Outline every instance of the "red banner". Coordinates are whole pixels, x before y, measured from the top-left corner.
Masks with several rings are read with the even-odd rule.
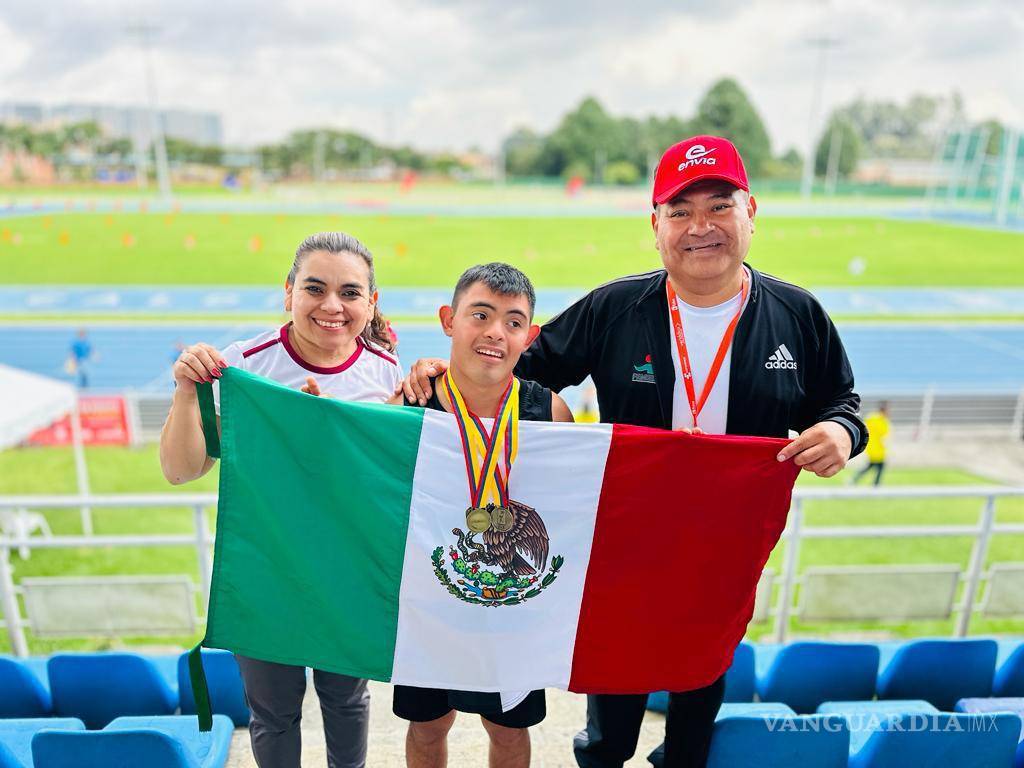
[[[127,445],[131,443],[131,434],[126,401],[122,396],[81,396],[79,400],[79,407],[83,445]],[[70,416],[66,416],[51,425],[36,432],[27,441],[30,445],[51,446],[64,446],[72,444],[72,433]]]

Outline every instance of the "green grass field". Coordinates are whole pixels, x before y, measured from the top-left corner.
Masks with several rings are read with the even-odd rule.
[[[345,229],[363,240],[377,256],[378,283],[385,286],[450,286],[467,265],[499,259],[520,266],[542,287],[587,287],[624,274],[655,268],[660,264],[646,216],[619,218],[485,218],[428,216],[239,214],[183,214],[71,213],[0,219],[0,273],[7,284],[275,284],[283,281],[296,245],[306,234],[323,229]],[[750,258],[757,267],[805,286],[1008,286],[1024,284],[1024,270],[1019,269],[1024,235],[930,223],[864,218],[765,218],[759,222]],[[866,262],[864,274],[852,275],[847,267],[854,258]]]
[[[189,547],[111,549],[37,550],[25,562],[12,553],[16,579],[37,576],[141,574],[188,574],[198,580],[195,552]],[[969,538],[867,539],[809,540],[802,544],[800,565],[895,564],[936,563],[966,565],[972,548]],[[978,520],[981,499],[950,499],[946,500],[876,500],[806,503],[806,525],[970,524]],[[216,471],[183,489],[168,486],[160,473],[155,445],[141,449],[93,448],[88,450],[91,483],[94,493],[133,492],[216,491]],[[0,453],[0,494],[73,493],[75,489],[73,461],[69,448],[23,448]],[[171,508],[151,510],[94,510],[94,527],[97,534],[187,533],[192,531],[192,511]],[[953,621],[896,624],[793,625],[797,634],[816,635],[839,632],[904,637],[952,634]],[[60,648],[101,648],[137,644],[186,645],[197,638],[123,638],[117,641],[95,638],[49,640],[29,637],[32,653],[43,653]],[[981,479],[956,470],[895,470],[887,478],[893,484],[985,484]],[[1020,561],[1024,546],[1024,536],[999,535],[992,542],[987,561]],[[45,513],[55,535],[81,533],[78,510],[59,510]],[[975,617],[971,633],[1024,633],[1024,620],[991,620]],[[1004,499],[997,503],[998,522],[1024,522],[1024,499]],[[780,573],[784,546],[780,545],[769,559],[769,567]],[[842,479],[822,480],[804,474],[799,484],[839,484]],[[751,625],[751,637],[758,638],[771,632],[770,624]],[[0,633],[0,653],[9,651],[6,634]]]

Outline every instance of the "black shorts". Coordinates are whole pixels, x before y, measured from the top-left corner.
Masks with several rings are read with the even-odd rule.
[[[425,688],[395,685],[393,695],[393,711],[396,716],[411,722],[429,722],[444,716],[454,709],[449,699],[449,691],[445,689]],[[542,722],[546,715],[546,701],[543,689],[530,692],[523,701],[507,712],[482,713],[481,716],[494,724],[510,728],[527,728]]]

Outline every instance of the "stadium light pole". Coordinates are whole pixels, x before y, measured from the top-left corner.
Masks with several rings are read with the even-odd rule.
[[[801,195],[805,200],[811,197],[814,175],[814,170],[816,155],[816,148],[815,144],[818,116],[821,106],[827,63],[827,51],[838,43],[836,39],[824,36],[810,39],[807,43],[818,49],[817,60],[813,82],[811,106],[809,115],[807,148],[804,160],[801,184]]]
[[[158,186],[162,197],[171,198],[172,192],[164,133],[160,120],[156,84],[152,61],[151,42],[153,34],[159,31],[159,28],[151,24],[140,23],[128,27],[127,31],[139,38],[144,58],[144,71],[151,131],[154,148]]]

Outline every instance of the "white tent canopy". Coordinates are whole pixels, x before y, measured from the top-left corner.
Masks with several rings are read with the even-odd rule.
[[[90,489],[78,409],[77,391],[72,385],[34,373],[0,364],[0,450],[19,444],[39,429],[46,427],[66,415],[70,415],[73,448],[78,491],[81,496],[89,496]],[[84,535],[93,535],[91,512],[88,507],[81,507],[83,531]]]
[[[0,364],[0,450],[16,445],[36,431],[73,412],[76,407],[76,390],[72,385],[27,371]]]

